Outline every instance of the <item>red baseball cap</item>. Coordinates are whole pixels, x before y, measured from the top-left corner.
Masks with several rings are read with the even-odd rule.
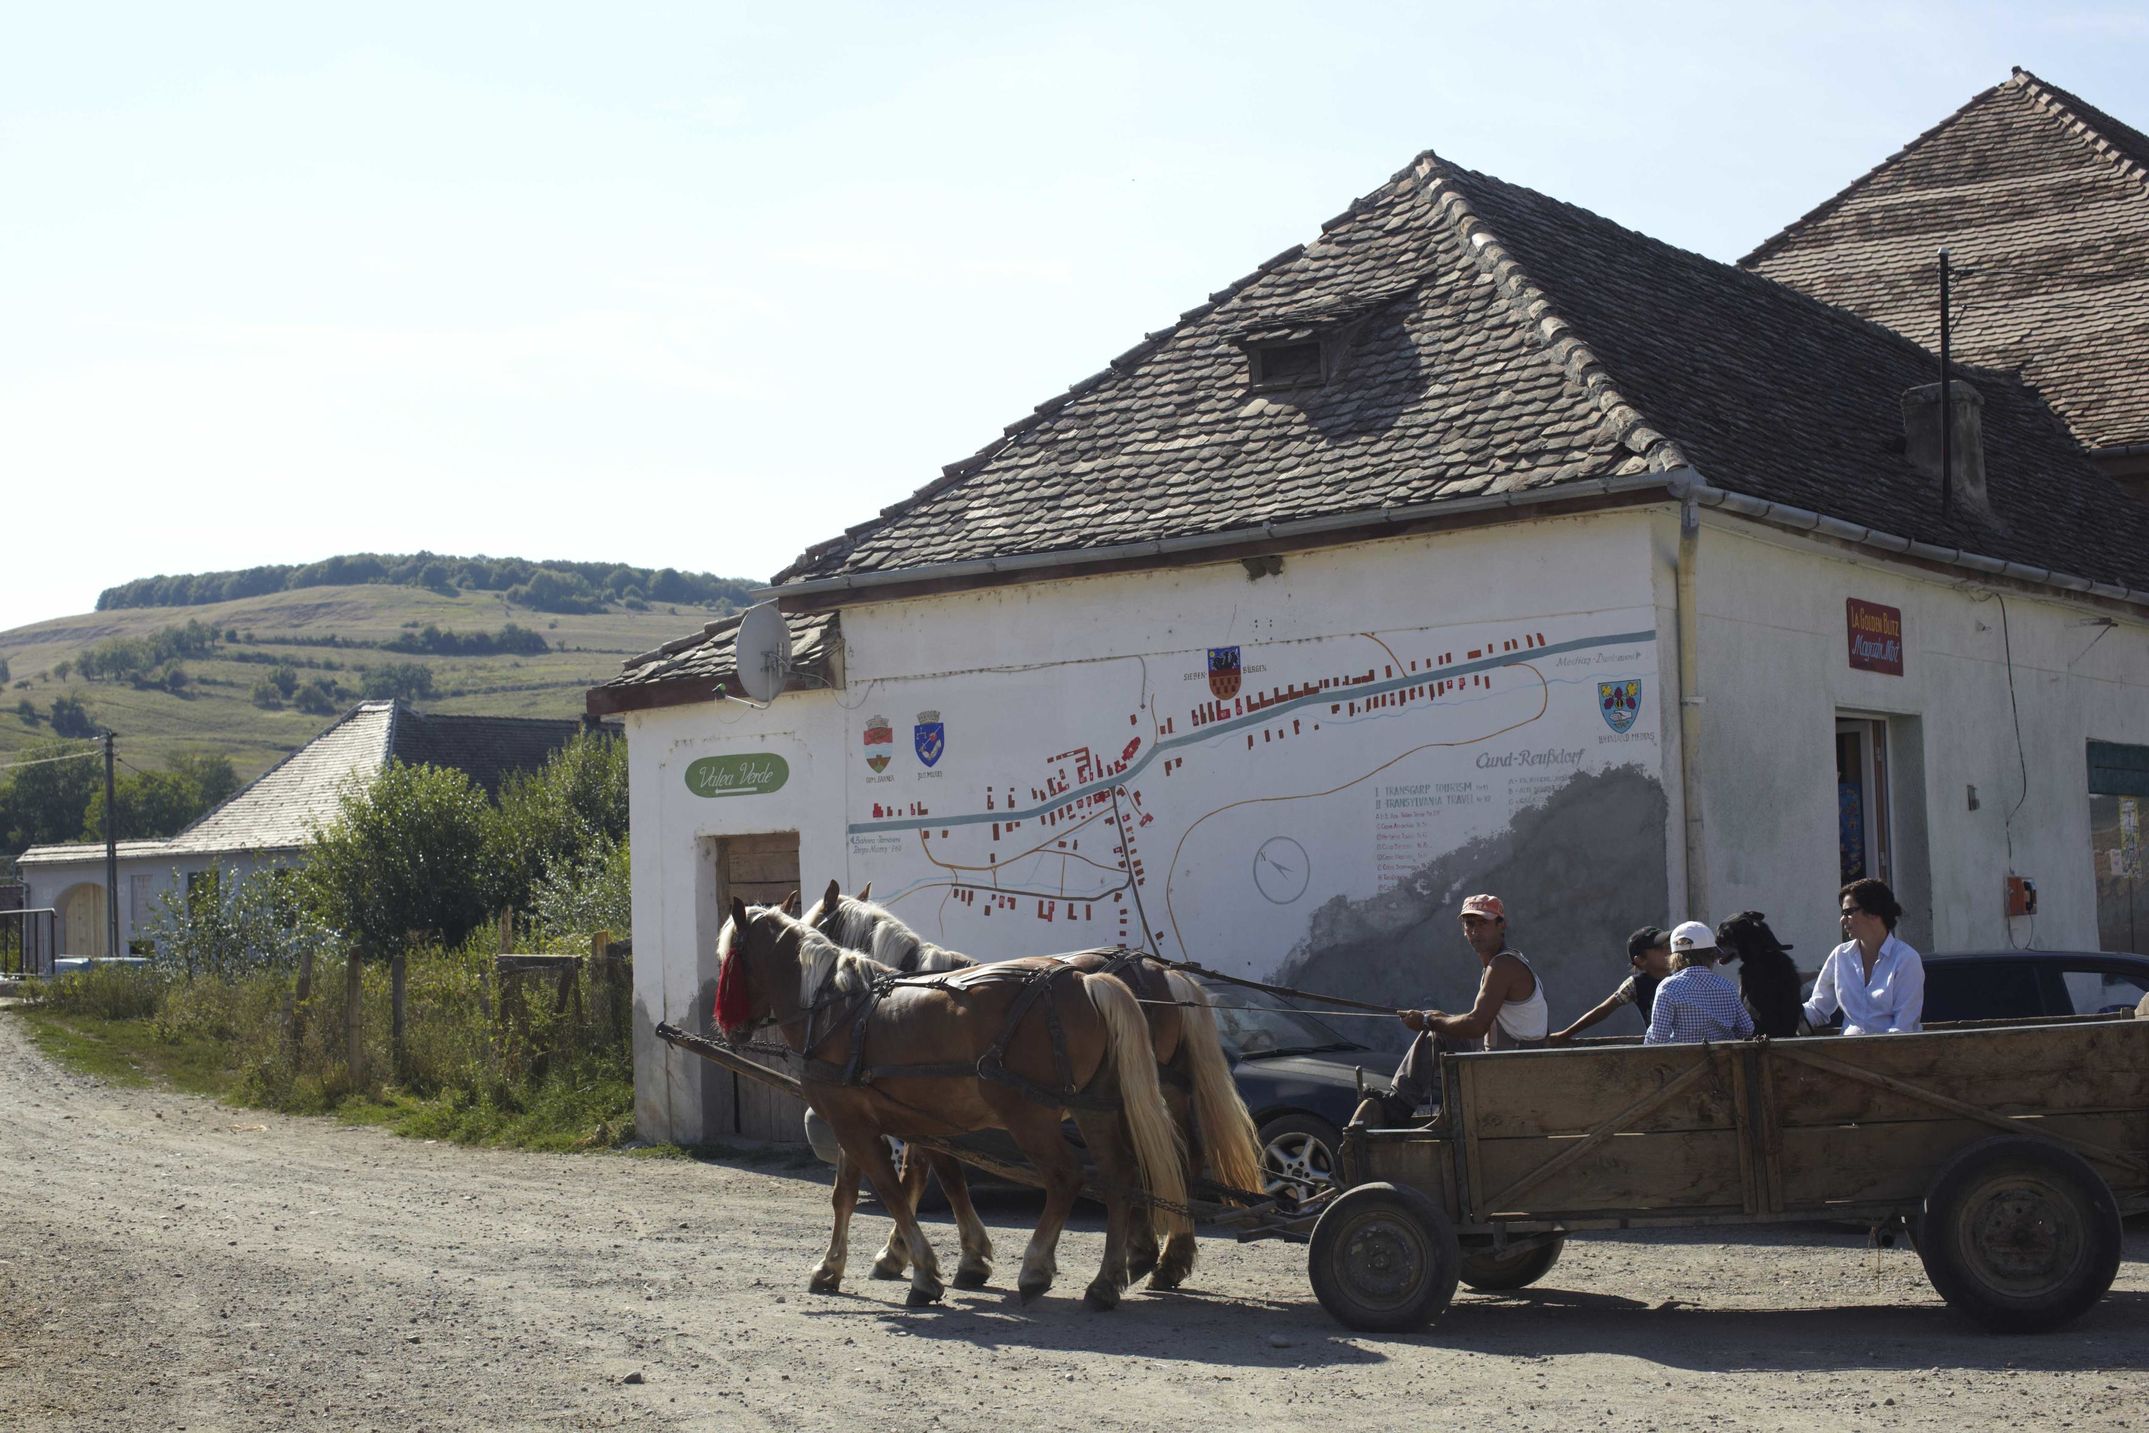
[[[1504,905],[1498,896],[1488,894],[1479,894],[1468,897],[1463,903],[1461,915],[1476,915],[1504,920]]]

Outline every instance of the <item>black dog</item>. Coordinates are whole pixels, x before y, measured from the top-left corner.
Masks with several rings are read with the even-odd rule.
[[[1788,952],[1792,947],[1777,940],[1760,911],[1744,911],[1719,925],[1716,932],[1719,950],[1725,961],[1741,961],[1740,983],[1743,1000],[1754,1021],[1757,1034],[1779,1039],[1797,1035],[1801,1014],[1801,978]]]

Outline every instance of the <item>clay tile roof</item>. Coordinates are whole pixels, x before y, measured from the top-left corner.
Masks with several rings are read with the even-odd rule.
[[[1937,250],[1947,246],[1955,265],[1971,268],[1953,287],[1955,352],[1970,362],[2017,371],[2043,394],[2081,442],[2095,449],[2149,444],[2149,137],[2022,69],[1981,94],[1740,261],[1749,269],[1866,316],[1928,346],[1938,344]]]
[[[1325,226],[1319,238],[1270,260],[1118,358],[1105,373],[1052,400],[907,499],[803,554],[776,583],[1024,554],[1045,554],[1336,515],[1694,466],[1710,484],[1945,546],[2134,586],[2149,586],[2149,536],[2141,510],[2090,465],[2038,397],[2004,372],[1966,373],[1982,395],[1994,525],[1940,515],[1937,485],[1916,477],[1902,455],[1901,392],[1937,377],[1933,357],[1899,335],[1750,273],[1677,249],[1542,195],[1426,154]],[[1334,335],[1340,355],[1325,386],[1286,394],[1248,392],[1246,338],[1310,325]]]

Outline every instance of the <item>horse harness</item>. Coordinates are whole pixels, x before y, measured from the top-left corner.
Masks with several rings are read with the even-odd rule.
[[[1144,957],[1142,952],[1120,948],[1099,971],[1085,972],[1066,962],[1033,967],[1021,974],[1022,986],[991,1045],[975,1060],[896,1065],[867,1064],[864,1058],[869,1021],[881,1002],[898,987],[962,991],[969,982],[1011,979],[1015,973],[1003,966],[987,965],[925,975],[877,974],[863,990],[836,993],[816,1000],[804,1013],[806,1027],[798,1053],[806,1080],[845,1085],[866,1085],[888,1077],[915,1078],[975,1077],[1003,1085],[1038,1103],[1104,1113],[1117,1112],[1120,1102],[1089,1095],[1075,1085],[1058,1003],[1058,988],[1064,975],[1106,974],[1115,976]],[[1051,1043],[1057,1089],[1038,1083],[1006,1066],[1006,1045],[1032,1008],[1041,1004]],[[842,1064],[817,1058],[813,1052],[839,1029],[847,1017],[850,1031],[849,1055]]]

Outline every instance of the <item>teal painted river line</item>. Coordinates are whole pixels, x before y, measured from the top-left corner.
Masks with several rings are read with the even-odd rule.
[[[1111,790],[1132,780],[1154,760],[1178,748],[1199,744],[1251,727],[1260,727],[1283,715],[1312,706],[1353,702],[1407,688],[1571,652],[1655,641],[1654,629],[1582,638],[1351,687],[1315,692],[1265,708],[1259,713],[1238,717],[1158,741],[1123,772],[1073,788],[1041,804],[1024,809],[956,816],[932,816],[858,822],[846,828],[851,835],[1033,820],[1089,796]]]

